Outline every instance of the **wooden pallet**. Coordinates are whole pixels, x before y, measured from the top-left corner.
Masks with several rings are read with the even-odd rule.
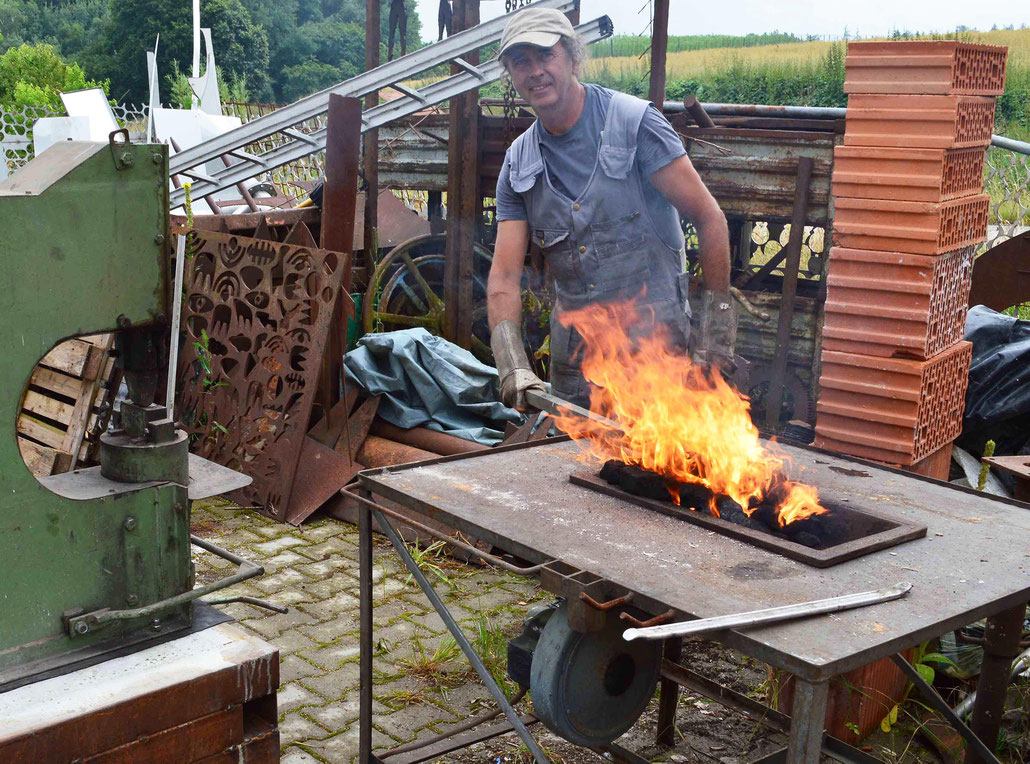
[[[114,334],[98,334],[66,341],[55,346],[34,369],[23,397],[17,422],[18,442],[22,456],[30,470],[37,477],[66,472],[76,467],[95,463],[99,444],[99,436],[106,428],[120,376],[110,355]]]

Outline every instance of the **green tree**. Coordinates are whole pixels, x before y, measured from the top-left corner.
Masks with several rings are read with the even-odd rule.
[[[85,72],[77,63],[64,63],[51,45],[39,44],[32,46],[25,44],[9,49],[0,56],[0,103],[11,103],[19,105],[41,105],[57,108],[61,106],[60,93],[90,87],[103,87],[107,92],[108,82],[98,83],[87,79]]]
[[[90,71],[96,71],[109,78],[113,84],[113,95],[117,100],[143,102],[148,94],[145,52],[153,47],[155,38],[159,34],[158,68],[167,78],[175,61],[183,71],[188,70],[192,59],[192,19],[186,4],[167,4],[159,0],[112,0],[102,31],[82,56],[90,65]],[[253,97],[268,98],[271,94],[268,75],[268,40],[264,29],[253,23],[247,10],[239,0],[201,0],[201,17],[203,25],[211,28],[217,66],[227,82],[245,78]]]

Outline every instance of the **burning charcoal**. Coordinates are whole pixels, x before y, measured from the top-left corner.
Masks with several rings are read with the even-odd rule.
[[[617,460],[607,460],[599,472],[599,477],[610,484],[618,484],[625,464]]]
[[[765,532],[771,533],[778,529],[777,517],[774,508],[767,502],[763,502],[757,506],[750,518],[752,527]]]
[[[792,536],[790,540],[794,542],[810,548],[817,549],[822,548],[821,540],[815,534],[803,531]]]
[[[784,528],[790,538],[798,543],[803,543],[796,538],[803,534],[813,536],[817,539],[817,544],[813,548],[825,549],[837,545],[846,541],[848,537],[846,525],[838,518],[831,514],[823,514],[821,515],[812,515],[806,518],[792,522]]]
[[[708,511],[709,504],[712,494],[710,490],[704,485],[697,483],[684,483],[680,485],[680,495],[681,507],[701,511]]]
[[[719,512],[720,518],[729,522],[739,525],[745,526],[749,525],[748,518],[740,505],[730,497],[725,495],[717,497],[716,506]]]
[[[666,485],[666,479],[662,476],[634,465],[625,465],[620,480],[620,486],[626,491],[635,495],[652,499],[663,500],[672,500]]]

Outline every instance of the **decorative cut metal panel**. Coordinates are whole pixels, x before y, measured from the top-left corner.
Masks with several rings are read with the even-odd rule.
[[[312,248],[205,231],[195,231],[189,244],[183,322],[186,338],[178,372],[180,391],[179,417],[192,439],[192,452],[253,477],[253,484],[234,495],[236,500],[259,508],[278,519],[284,518],[310,414],[335,301],[346,265],[336,253]]]
[[[1030,156],[999,148],[990,148],[987,154],[984,187],[991,197],[990,222],[988,228],[986,250],[1030,229]]]

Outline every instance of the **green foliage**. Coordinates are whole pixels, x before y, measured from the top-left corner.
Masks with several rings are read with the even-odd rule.
[[[24,45],[9,49],[0,56],[0,102],[25,106],[45,106],[53,108],[61,108],[60,93],[92,87],[103,87],[107,92],[108,82],[98,83],[87,79],[84,70],[77,64],[63,62],[51,45],[46,44]]]
[[[720,48],[753,47],[776,44],[802,42],[806,39],[792,34],[774,31],[770,33],[739,35],[701,35],[669,36],[667,52],[671,53],[684,51]],[[617,35],[591,49],[596,55],[615,56],[629,56],[640,55],[649,50],[651,41],[650,35]]]

